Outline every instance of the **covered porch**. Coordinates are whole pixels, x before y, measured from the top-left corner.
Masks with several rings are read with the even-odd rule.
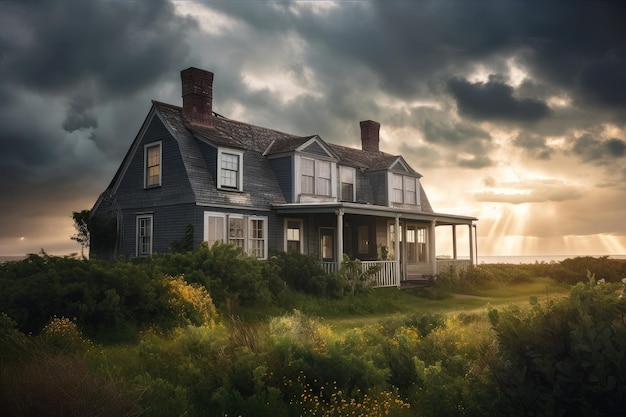
[[[476,263],[476,219],[472,217],[433,213],[418,212],[409,209],[381,207],[355,203],[336,203],[294,204],[286,204],[274,207],[278,214],[284,217],[286,222],[297,223],[302,227],[302,236],[301,252],[318,255],[324,269],[329,273],[339,271],[344,253],[352,259],[360,259],[364,270],[375,267],[379,270],[375,273],[376,287],[399,287],[404,282],[425,280],[441,271],[459,271]],[[452,241],[452,255],[446,255],[444,259],[436,255],[436,228],[442,228]],[[470,259],[458,259],[457,227],[467,227],[469,237],[459,244],[465,245]],[[285,248],[289,246],[286,238]],[[286,225],[286,235],[289,233]]]

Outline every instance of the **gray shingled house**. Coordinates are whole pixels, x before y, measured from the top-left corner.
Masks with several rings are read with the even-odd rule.
[[[317,135],[298,136],[229,119],[212,111],[213,73],[195,68],[181,71],[183,103],[181,107],[154,101],[146,119],[108,187],[99,197],[92,210],[91,256],[95,258],[142,257],[170,251],[175,243],[186,240],[196,247],[205,240],[210,245],[218,241],[228,242],[241,247],[252,256],[265,260],[272,251],[296,251],[317,255],[328,272],[338,269],[343,254],[362,260],[364,265],[379,264],[378,286],[396,286],[403,280],[417,279],[449,267],[462,268],[475,262],[475,218],[434,212],[420,183],[421,176],[400,156],[379,151],[379,123],[370,120],[360,122],[362,150],[329,143]],[[450,231],[453,244],[453,255],[439,260],[435,251],[435,231],[436,227],[445,227]],[[457,259],[457,226],[468,228],[470,260]]]

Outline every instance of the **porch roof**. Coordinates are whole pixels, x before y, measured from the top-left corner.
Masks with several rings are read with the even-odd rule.
[[[323,213],[335,213],[339,210],[343,210],[343,214],[354,214],[381,217],[390,218],[396,218],[423,221],[428,222],[435,221],[437,225],[470,225],[479,219],[472,217],[441,213],[421,212],[405,209],[346,202],[318,202],[309,204],[296,203],[278,204],[271,206],[278,214],[287,215],[322,214]]]

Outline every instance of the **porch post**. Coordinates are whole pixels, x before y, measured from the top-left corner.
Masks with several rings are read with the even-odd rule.
[[[475,253],[475,257],[473,265],[478,265],[478,251],[477,232],[477,225],[475,224],[473,225],[474,231],[474,235]]]
[[[453,259],[456,260],[457,258],[457,244],[456,229],[456,225],[452,225],[452,230],[453,248]]]
[[[437,268],[436,247],[435,237],[436,233],[435,230],[436,224],[436,220],[432,220],[431,222],[430,233],[430,247],[431,257],[433,276],[437,274]]]
[[[470,257],[470,261],[473,266],[474,262],[474,250],[473,231],[473,224],[469,224],[469,246],[470,254],[469,252]]]
[[[395,257],[394,255],[395,260],[399,262],[400,258],[400,245],[399,224],[399,217],[397,214],[395,218],[394,231],[395,238],[394,245],[394,251]]]
[[[344,210],[340,209],[336,211],[337,219],[337,244],[336,255],[337,261],[340,266],[343,259],[343,218]]]

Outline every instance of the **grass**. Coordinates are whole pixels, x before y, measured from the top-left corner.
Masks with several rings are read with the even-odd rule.
[[[474,289],[468,293],[461,291],[457,293],[449,294],[447,298],[432,299],[419,296],[420,290],[377,289],[363,298],[362,302],[370,301],[375,298],[376,309],[352,313],[346,306],[346,301],[318,300],[317,308],[303,309],[304,313],[322,318],[326,324],[332,327],[334,331],[342,332],[359,327],[377,323],[390,318],[397,318],[417,314],[435,314],[456,315],[460,313],[486,313],[488,308],[510,304],[529,305],[530,297],[536,297],[539,302],[559,298],[568,294],[571,286],[557,283],[549,278],[535,278],[530,282],[511,284],[503,284],[487,289],[478,290]],[[343,311],[338,311],[334,304],[342,305]],[[353,306],[353,310],[358,311],[357,306]]]

